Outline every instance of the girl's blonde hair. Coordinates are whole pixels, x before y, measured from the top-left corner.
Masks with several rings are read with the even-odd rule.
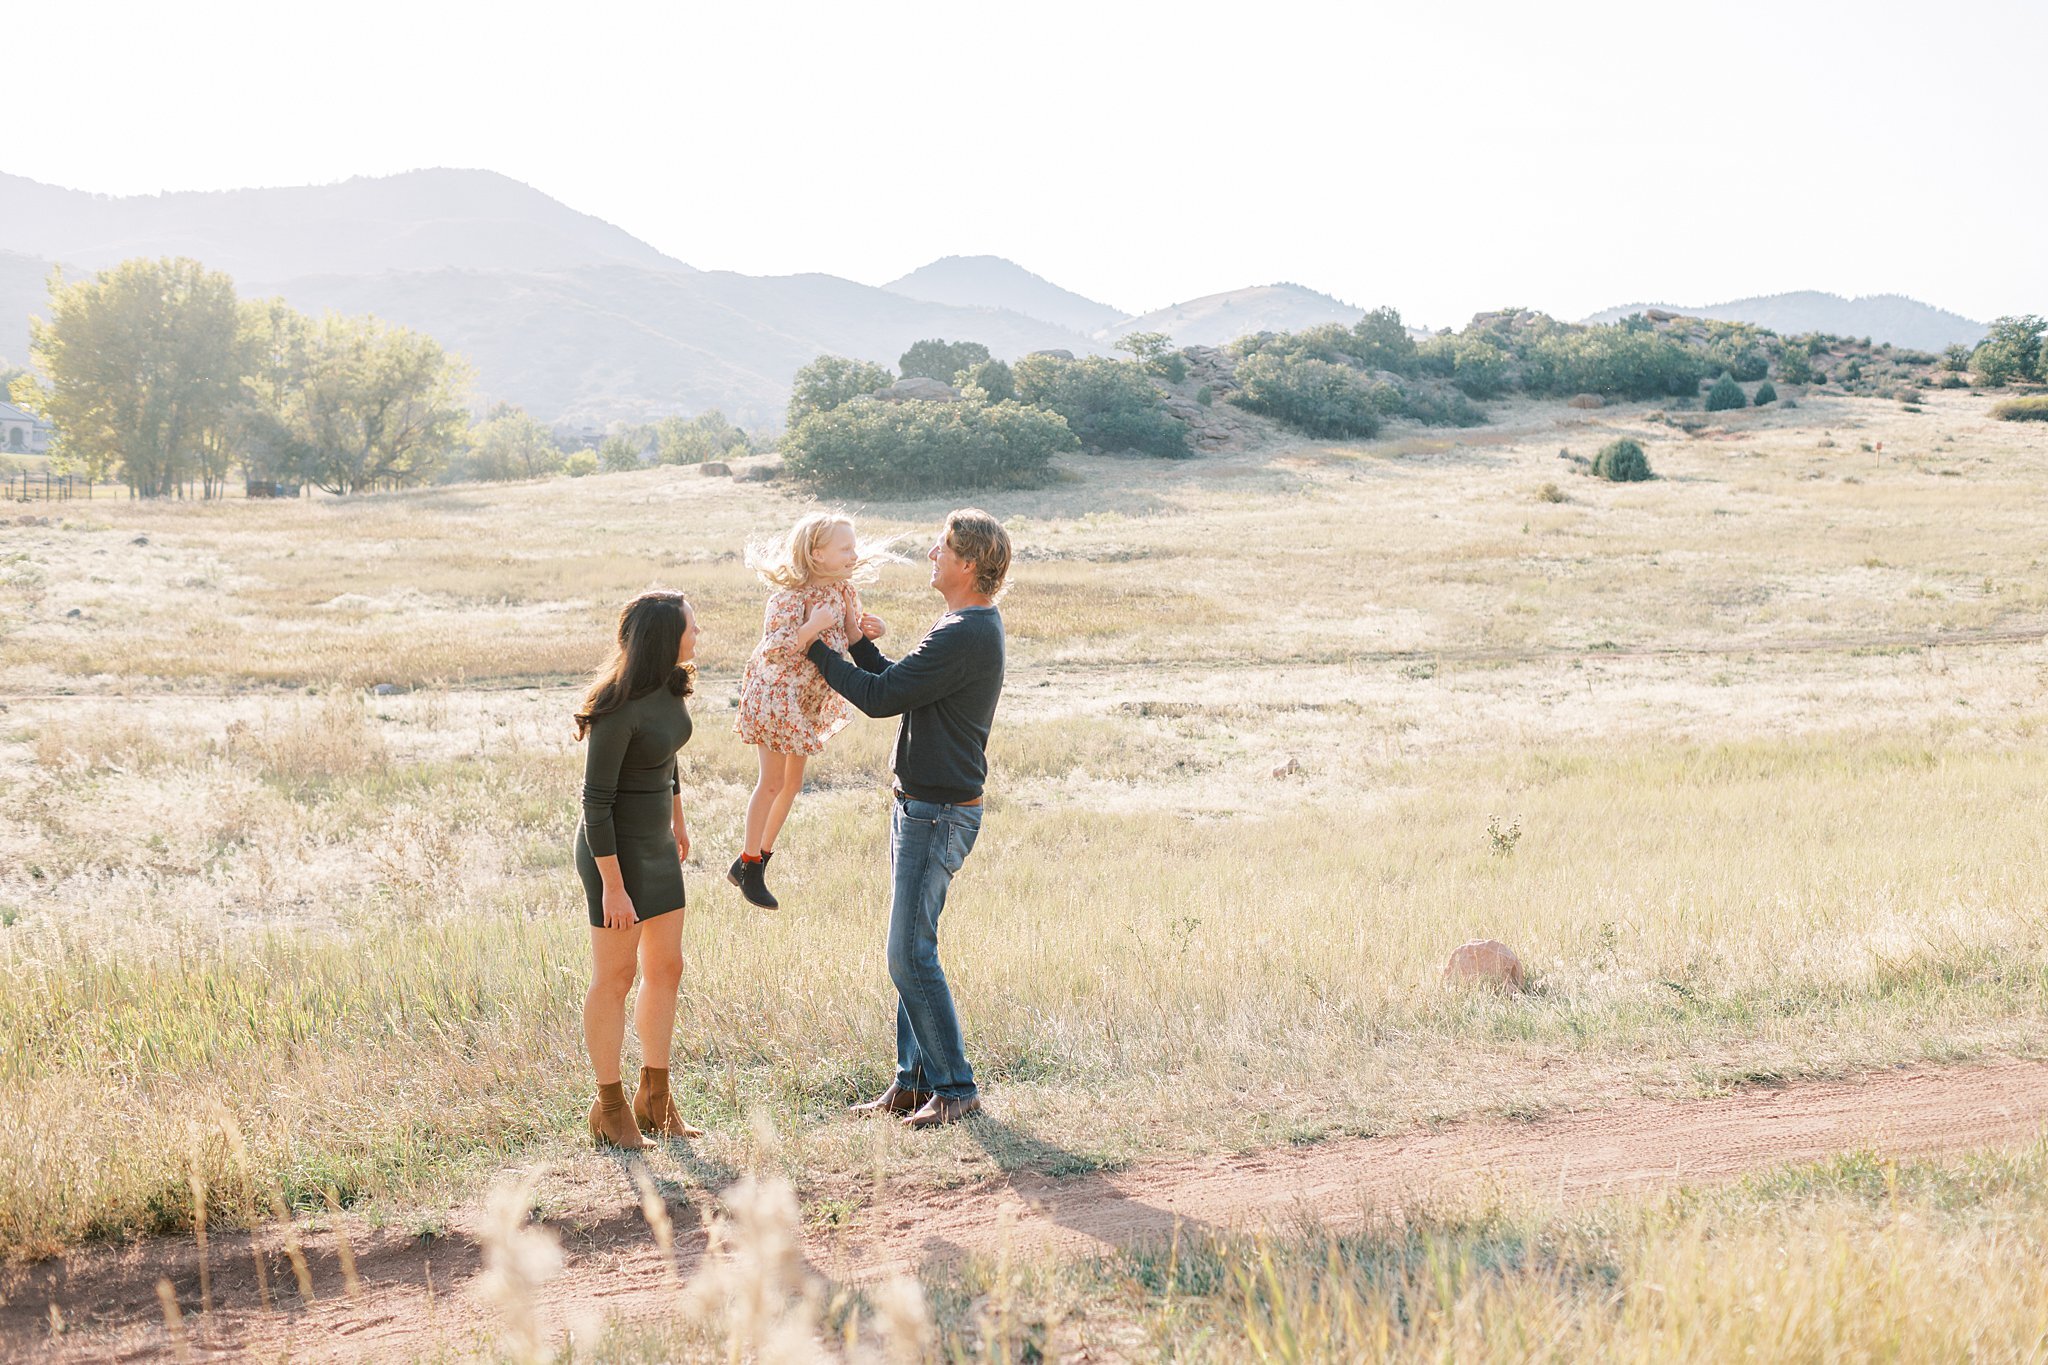
[[[820,511],[801,518],[781,541],[753,541],[746,546],[745,562],[765,584],[780,589],[798,589],[818,581],[814,555],[829,535],[840,527],[855,530],[853,519],[842,513]],[[882,563],[899,561],[894,537],[881,541],[863,541],[856,538],[856,562],[849,579],[857,584],[876,581]]]

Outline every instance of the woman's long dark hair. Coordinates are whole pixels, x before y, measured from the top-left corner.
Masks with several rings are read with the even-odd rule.
[[[621,608],[616,633],[618,648],[612,660],[595,675],[575,719],[577,739],[586,738],[595,720],[662,686],[676,697],[687,697],[692,691],[694,667],[676,662],[691,610],[682,592],[656,589],[641,593]]]

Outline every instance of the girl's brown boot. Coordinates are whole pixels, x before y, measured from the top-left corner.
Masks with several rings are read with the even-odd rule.
[[[703,1136],[703,1131],[683,1120],[674,1105],[669,1087],[669,1070],[642,1067],[639,1085],[633,1104],[634,1117],[641,1132],[660,1137],[693,1139]]]
[[[598,1096],[591,1109],[588,1120],[590,1135],[601,1146],[609,1146],[628,1151],[642,1151],[652,1146],[642,1136],[635,1122],[632,1106],[625,1097],[622,1082],[598,1085]]]

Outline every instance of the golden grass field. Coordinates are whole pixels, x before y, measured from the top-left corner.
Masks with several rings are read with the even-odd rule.
[[[887,1191],[961,1185],[1031,1162],[1054,1173],[1853,1071],[1901,1062],[2041,1055],[2048,1022],[2048,580],[2040,531],[2048,433],[1990,420],[1986,399],[1939,392],[1915,415],[1885,401],[1812,395],[1687,436],[1634,407],[1501,404],[1494,426],[1170,463],[1075,457],[1051,489],[985,497],[1016,539],[1008,688],[997,721],[986,829],[949,902],[944,949],[988,1101],[1030,1152],[836,1119],[889,1074],[893,1016],[881,952],[888,723],[857,721],[818,762],[777,852],[779,914],[753,912],[723,883],[754,772],[728,711],[764,597],[735,556],[809,505],[789,490],[679,470],[278,504],[93,502],[18,507],[52,524],[0,526],[0,1258],[20,1262],[107,1239],[191,1229],[195,1170],[219,1224],[341,1204],[368,1222],[427,1227],[506,1168],[543,1169],[536,1204],[559,1212],[587,1189],[580,1012],[588,935],[569,857],[581,764],[567,718],[625,596],[656,583],[691,593],[706,627],[683,785],[696,848],[675,1081],[705,1169],[769,1168],[793,1182],[806,1224],[829,1227]],[[1312,1233],[1097,1264],[935,1273],[926,1286],[946,1352],[1006,1356],[1085,1316],[1113,1353],[1211,1358],[1725,1358],[2040,1357],[2048,1219],[2038,1151],[1871,1173],[1853,1160],[1724,1192],[1598,1211],[1463,1208],[1341,1240]],[[1519,998],[1446,992],[1435,975],[1449,949],[1475,935],[1512,943],[1534,978]],[[890,569],[867,599],[906,643],[938,605],[916,563]],[[1642,439],[1660,480],[1611,486],[1570,471],[1616,433]],[[914,557],[953,500],[854,507],[864,532],[903,532]],[[624,1333],[605,1349],[626,1359],[697,1347]]]

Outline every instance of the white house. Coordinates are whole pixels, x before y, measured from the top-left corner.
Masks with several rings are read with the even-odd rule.
[[[52,432],[51,426],[32,414],[4,401],[0,401],[0,453],[13,454],[41,454],[47,452]]]

